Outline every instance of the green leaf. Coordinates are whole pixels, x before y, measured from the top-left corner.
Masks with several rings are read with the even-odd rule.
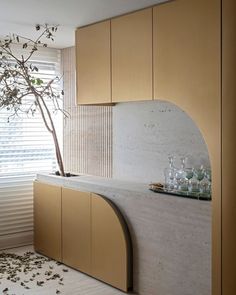
[[[39,78],[36,79],[36,84],[39,85],[43,84],[43,80],[42,80]]]

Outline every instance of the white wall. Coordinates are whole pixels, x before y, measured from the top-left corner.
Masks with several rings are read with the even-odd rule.
[[[120,103],[113,107],[113,178],[143,182],[164,181],[163,169],[168,165],[168,156],[173,155],[177,157],[176,165],[179,165],[179,156],[189,156],[188,165],[195,165],[203,164],[209,166],[209,161],[207,148],[199,130],[188,115],[173,104],[161,101],[148,101],[142,102]]]

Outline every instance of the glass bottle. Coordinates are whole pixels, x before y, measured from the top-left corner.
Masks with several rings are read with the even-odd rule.
[[[180,160],[181,166],[180,164],[180,169],[176,170],[176,189],[179,191],[185,192],[188,191],[188,183],[186,179],[186,170],[185,172],[186,166],[186,157],[181,157]]]
[[[176,169],[175,169],[173,161],[174,161],[174,157],[173,156],[169,156],[168,158],[169,164],[167,169],[166,167],[164,171],[165,179],[165,189],[171,191],[174,189],[175,175],[175,173]]]
[[[205,171],[203,165],[199,166],[201,167],[195,168],[193,169],[194,177],[192,178],[190,188],[191,186],[191,191],[192,193],[196,193],[198,197],[201,192],[201,182],[204,178],[204,175]]]

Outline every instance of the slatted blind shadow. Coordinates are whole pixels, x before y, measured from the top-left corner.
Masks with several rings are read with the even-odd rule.
[[[112,177],[112,106],[76,106],[76,99],[75,64],[75,47],[62,49],[62,56],[63,78],[65,95],[64,102],[64,109],[70,114],[69,118],[64,120],[64,130],[63,143],[64,159],[66,170],[75,173],[81,173],[106,177]]]
[[[32,175],[24,176],[0,177],[0,206],[1,210],[0,219],[0,234],[1,236],[13,234],[21,232],[33,231],[33,222],[32,224],[33,217],[33,210],[32,187]]]

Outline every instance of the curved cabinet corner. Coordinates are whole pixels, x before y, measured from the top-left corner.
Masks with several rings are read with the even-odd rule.
[[[92,276],[93,276],[126,292],[131,286],[131,248],[129,234],[122,216],[116,207],[108,200],[96,194],[92,194],[91,203],[92,210],[91,214],[92,218],[92,238],[91,236],[92,244],[91,248],[92,256],[91,262]]]

